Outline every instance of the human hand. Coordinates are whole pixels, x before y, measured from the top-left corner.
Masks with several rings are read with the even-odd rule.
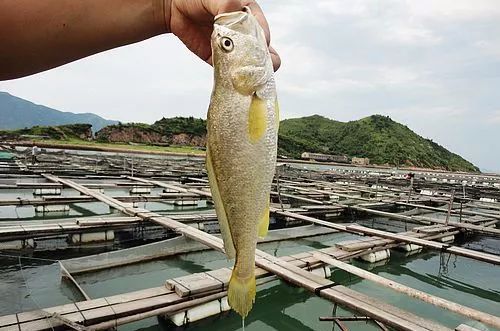
[[[252,0],[165,0],[165,20],[168,30],[174,34],[195,54],[207,63],[212,64],[212,54],[210,40],[213,27],[214,18],[217,14],[242,10],[243,6],[248,6],[262,27],[265,33],[275,72],[280,67],[281,61],[278,54],[270,45],[270,33],[268,24],[262,11],[256,1]]]

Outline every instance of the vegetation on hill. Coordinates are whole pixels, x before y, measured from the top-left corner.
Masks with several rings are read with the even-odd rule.
[[[164,118],[154,123],[151,127],[167,136],[184,133],[196,136],[202,136],[206,135],[206,120],[192,117],[174,117],[172,118]]]
[[[58,140],[80,139],[85,140],[91,140],[92,138],[91,124],[66,124],[68,125],[54,126],[36,126],[29,128],[14,130],[0,130],[0,139],[5,140],[20,140],[28,138],[53,139]]]
[[[345,123],[328,119],[318,115],[308,117],[284,120],[280,123],[279,140],[279,154],[298,158],[303,151],[330,154],[343,154],[353,157],[368,157],[373,164],[385,164],[399,166],[409,166],[445,169],[459,171],[479,171],[478,168],[458,155],[451,152],[431,140],[423,138],[412,131],[407,127],[394,121],[387,116],[375,115],[358,120]]]
[[[342,154],[351,157],[368,157],[372,164],[434,168],[458,171],[480,171],[474,165],[434,142],[418,135],[405,126],[385,116],[375,115],[358,120],[345,123],[328,119],[318,115],[285,120],[280,123],[278,154],[298,158],[304,151],[331,154]],[[190,117],[176,117],[172,118],[163,118],[151,125],[140,123],[116,124],[105,127],[96,133],[95,140],[100,143],[136,143],[148,145],[196,146],[204,148],[206,141],[206,120]],[[36,126],[32,128],[0,131],[0,140],[17,140],[25,138],[42,138],[76,143],[93,139],[90,124],[70,124],[54,127]]]
[[[133,123],[112,125],[104,128],[96,133],[96,139],[101,142],[129,142],[153,144],[164,144],[205,147],[206,121],[202,119],[198,119],[193,117],[175,117],[173,118],[163,118],[151,125],[140,123]]]

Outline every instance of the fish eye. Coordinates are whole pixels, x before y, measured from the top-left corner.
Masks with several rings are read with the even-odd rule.
[[[230,52],[233,50],[234,46],[233,42],[230,38],[226,37],[222,37],[220,40],[220,44],[223,51],[224,50],[226,52]]]

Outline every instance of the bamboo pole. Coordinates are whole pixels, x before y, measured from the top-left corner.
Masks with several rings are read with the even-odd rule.
[[[172,313],[188,309],[194,306],[200,305],[204,303],[219,299],[227,295],[227,291],[222,292],[203,297],[185,302],[168,306],[128,316],[123,317],[108,321],[93,325],[88,327],[88,330],[106,330],[114,328],[117,326],[137,321],[151,317],[159,315]]]
[[[428,222],[445,225],[445,221],[433,218],[420,216],[409,216],[387,212],[356,206],[339,205],[345,207],[375,215],[384,216],[389,218],[396,219],[404,221],[410,221],[419,223],[424,222]],[[467,223],[449,222],[448,225],[459,228],[481,232],[486,233],[493,235],[500,235],[500,229],[485,227]]]
[[[425,302],[429,303],[438,307],[443,308],[466,317],[492,326],[500,329],[500,318],[457,303],[452,302],[442,298],[428,294],[422,291],[414,289],[396,282],[377,275],[362,269],[338,260],[332,258],[328,255],[316,251],[313,256],[326,263],[335,267],[343,270],[362,278],[367,279],[376,283]]]

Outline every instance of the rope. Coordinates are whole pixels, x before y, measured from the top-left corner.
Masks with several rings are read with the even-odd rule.
[[[26,277],[25,277],[22,265],[22,258],[19,254],[18,258],[21,276],[22,276],[24,283],[25,286],[28,292],[28,294],[30,298],[39,310],[43,312],[42,308],[41,307],[37,302],[33,296],[32,293],[32,291],[28,284]],[[52,331],[56,331],[55,330],[49,317],[46,313],[45,316],[45,317],[52,330]]]
[[[42,261],[53,262],[59,262],[59,260],[57,260],[41,258],[28,257],[20,255],[16,255],[2,254],[0,252],[0,257],[12,258],[19,259],[25,259]]]

